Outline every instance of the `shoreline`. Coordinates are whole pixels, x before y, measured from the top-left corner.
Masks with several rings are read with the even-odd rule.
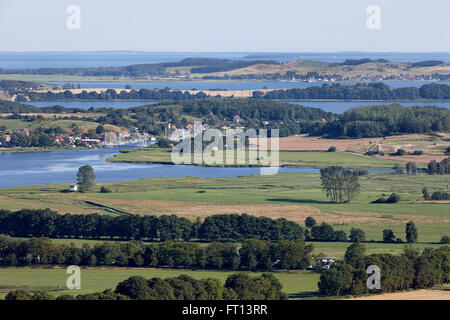
[[[368,102],[388,102],[392,103],[411,102],[450,102],[450,99],[442,99],[438,100],[426,99],[402,100],[353,100],[331,99],[261,99],[264,100],[270,100],[284,102],[294,101],[295,102],[363,102],[361,103]],[[33,100],[21,102],[19,101],[15,101],[24,104],[32,102],[56,102],[54,103],[63,102],[127,102],[136,102],[140,101],[147,102],[155,102],[172,101],[176,102],[182,100],[161,99],[157,100],[147,99],[116,99],[106,100],[98,99],[94,100],[90,99],[66,99],[62,100]],[[223,91],[228,92],[238,91],[237,89],[232,91]],[[236,99],[241,97],[235,97],[231,99]],[[121,89],[113,88],[116,90],[120,90]],[[274,89],[277,90],[283,90],[281,89]],[[221,97],[224,98],[230,98],[228,97]],[[216,98],[211,96],[210,98]],[[249,91],[247,90],[241,90],[244,91]],[[104,89],[107,90],[107,88]]]
[[[116,82],[134,82],[138,83],[147,82],[197,82],[225,82],[223,83],[232,82],[281,82],[316,83],[332,83],[365,82],[379,82],[383,83],[396,82],[438,82],[449,82],[450,80],[440,80],[436,79],[430,80],[401,79],[383,80],[347,80],[325,81],[321,81],[317,80],[312,82],[299,80],[283,80],[261,79],[204,79],[199,77],[189,78],[176,78],[172,77],[168,78],[138,78],[119,76],[82,76],[58,74],[49,75],[41,74],[0,74],[0,80],[16,80],[31,81],[54,82]]]

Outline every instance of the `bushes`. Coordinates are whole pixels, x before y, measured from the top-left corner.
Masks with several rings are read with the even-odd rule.
[[[374,204],[379,203],[396,203],[400,201],[400,196],[394,193],[393,193],[386,199],[382,197],[377,199],[377,200],[370,202]]]
[[[161,139],[157,142],[157,146],[160,148],[171,148],[173,144],[170,140],[162,138],[163,139]]]
[[[200,225],[198,238],[205,241],[242,241],[243,239],[250,238],[275,241],[282,240],[291,240],[304,238],[304,228],[295,223],[282,218],[275,220],[264,217],[255,217],[244,214],[240,215],[234,214],[228,215],[214,215],[205,218],[204,222]]]
[[[110,193],[113,191],[111,190],[106,187],[102,186],[100,189],[100,193]]]
[[[310,231],[309,236],[306,240],[311,241],[347,241],[347,237],[345,232],[341,230],[335,231],[332,226],[326,223],[321,223],[323,224],[313,226]]]
[[[450,198],[450,194],[446,192],[440,191],[435,191],[437,192],[433,192],[431,196],[431,200],[449,200]]]
[[[360,229],[352,228],[350,232],[349,238],[351,242],[360,242],[365,241],[366,238],[365,235],[364,231]]]
[[[55,296],[44,291],[40,291],[40,290],[31,292],[24,290],[20,289],[18,290],[14,290],[10,291],[5,297],[5,300],[55,300]]]
[[[332,146],[330,146],[328,150],[328,152],[336,152],[337,151],[336,147]]]
[[[390,229],[387,229],[383,230],[383,242],[388,243],[394,243],[396,238],[393,231]]]
[[[440,242],[442,244],[450,244],[450,237],[448,236],[442,236]]]
[[[353,169],[353,174],[357,176],[367,176],[369,172],[368,171],[367,169],[357,168],[355,169]]]
[[[282,287],[278,279],[271,274],[263,274],[258,277],[250,277],[249,275],[241,273],[242,274],[234,274],[229,276],[226,281],[224,287],[228,291],[228,295],[234,296],[239,300],[283,300],[287,298],[285,294],[281,291]]]

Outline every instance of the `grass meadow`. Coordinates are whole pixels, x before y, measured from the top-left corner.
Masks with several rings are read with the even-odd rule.
[[[46,290],[57,295],[66,294],[82,294],[101,291],[109,288],[114,289],[119,282],[124,280],[131,276],[138,275],[148,278],[158,277],[163,278],[174,277],[185,274],[197,279],[206,278],[216,278],[220,280],[224,283],[227,277],[234,272],[194,270],[170,269],[140,269],[118,268],[111,269],[93,268],[81,269],[81,290],[66,290],[66,280],[68,276],[65,268],[0,268],[0,297],[4,297],[11,289],[25,287],[32,290]],[[317,295],[318,288],[317,285],[320,275],[317,273],[305,271],[299,272],[287,272],[273,273],[283,285],[283,291],[289,295],[289,298],[302,298]],[[258,276],[260,273],[249,272],[250,276]]]

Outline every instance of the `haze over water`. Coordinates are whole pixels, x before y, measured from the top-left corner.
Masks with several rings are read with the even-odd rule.
[[[22,69],[76,67],[90,67],[123,66],[135,64],[170,62],[180,61],[186,58],[198,57],[237,60],[272,60],[280,62],[301,59],[314,60],[330,62],[342,62],[348,59],[361,59],[365,58],[378,59],[385,59],[394,62],[414,62],[430,60],[437,60],[450,61],[450,53],[423,53],[379,52],[341,52],[281,53],[221,52],[154,52],[132,51],[107,51],[91,52],[88,51],[84,52],[0,52],[0,68],[18,68]]]

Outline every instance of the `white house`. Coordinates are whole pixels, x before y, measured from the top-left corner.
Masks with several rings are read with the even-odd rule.
[[[69,191],[72,192],[77,192],[78,190],[78,185],[72,185],[69,187]]]
[[[324,257],[320,260],[324,263],[327,264],[331,264],[335,262],[335,258],[333,257]]]

